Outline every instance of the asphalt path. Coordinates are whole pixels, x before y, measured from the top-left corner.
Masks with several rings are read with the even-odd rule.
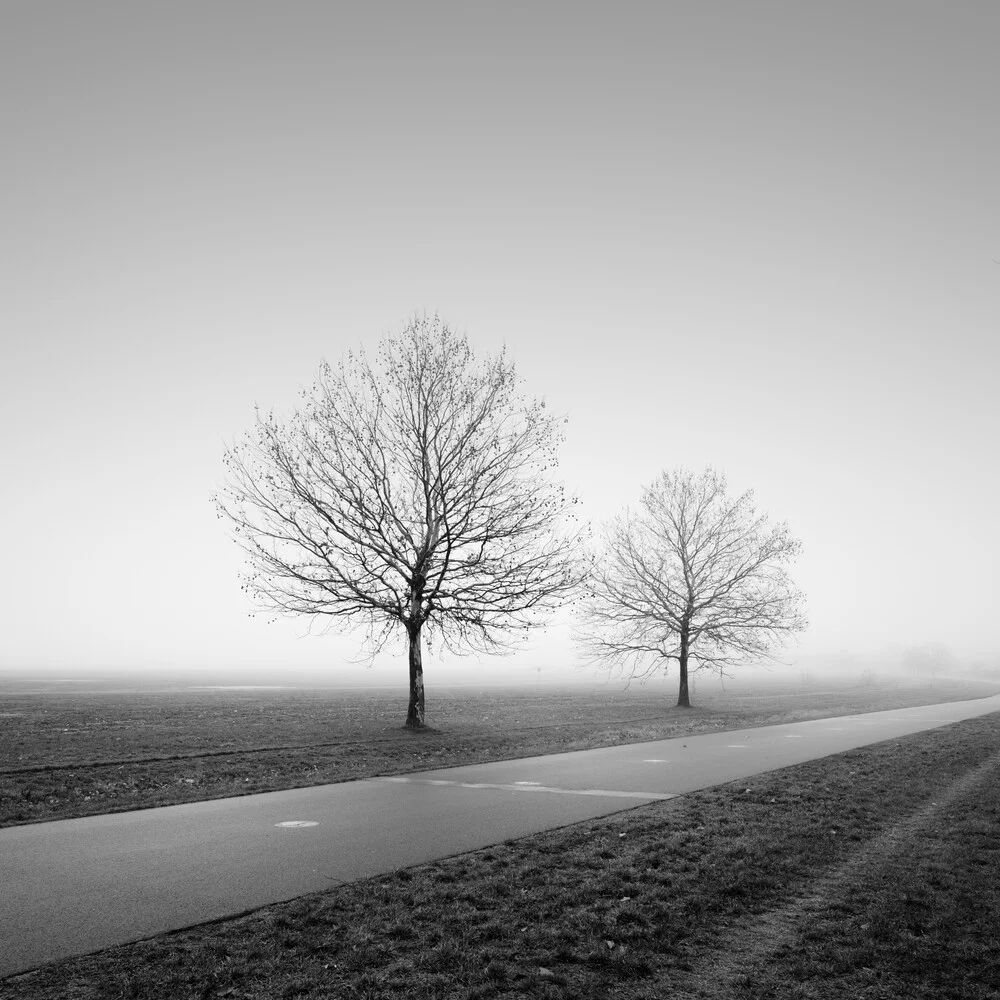
[[[1000,711],[1000,695],[989,698],[549,755],[10,828],[0,830],[0,978],[50,962],[245,911],[326,888],[539,832],[960,720]]]

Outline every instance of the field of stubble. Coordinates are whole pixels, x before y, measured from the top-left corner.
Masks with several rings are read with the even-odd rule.
[[[976,697],[997,693],[997,684],[927,681],[839,686],[765,680],[695,690],[693,709],[676,709],[673,684],[623,687],[618,683],[569,688],[428,688],[428,730],[416,733],[402,729],[406,696],[403,690],[178,689],[158,691],[28,690],[11,682],[0,687],[0,827],[487,761]]]

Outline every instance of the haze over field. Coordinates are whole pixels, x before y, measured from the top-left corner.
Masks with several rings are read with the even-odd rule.
[[[469,8],[465,6],[241,3],[7,3],[0,12],[0,120],[5,140],[0,240],[0,427],[3,455],[0,671],[209,671],[214,677],[326,672],[361,653],[351,637],[300,638],[307,623],[253,620],[237,579],[243,559],[208,499],[223,477],[222,449],[252,423],[254,405],[286,413],[326,359],[399,331],[413,312],[437,312],[482,354],[508,345],[529,390],[569,417],[560,473],[595,522],[617,512],[665,467],[714,465],[804,541],[794,578],[807,594],[811,628],[787,660],[834,663],[841,652],[894,664],[908,645],[940,641],[962,660],[996,660],[1000,408],[996,402],[1000,320],[1000,137],[996,123],[1000,8],[981,3],[697,4]],[[511,659],[426,661],[428,683],[471,676],[522,683],[575,662],[564,620]],[[348,679],[404,681],[403,649]]]

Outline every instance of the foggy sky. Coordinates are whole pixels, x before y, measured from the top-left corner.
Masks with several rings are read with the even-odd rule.
[[[208,499],[222,479],[222,449],[252,423],[254,403],[286,413],[324,359],[399,331],[413,312],[437,312],[483,353],[507,344],[529,389],[570,418],[560,474],[595,522],[618,511],[665,467],[714,465],[804,540],[794,577],[807,594],[811,627],[798,652],[891,650],[932,639],[965,656],[995,655],[1000,332],[1000,148],[996,110],[1000,8],[983,3],[721,3],[500,5],[273,3],[11,3],[0,7],[1,427],[3,454],[0,668],[335,668],[358,644],[337,637],[301,638],[305,623],[251,621],[237,576],[243,559]],[[513,660],[459,663],[456,671],[528,676],[535,665],[573,662],[565,630],[557,626]],[[377,669],[403,673],[402,656]]]

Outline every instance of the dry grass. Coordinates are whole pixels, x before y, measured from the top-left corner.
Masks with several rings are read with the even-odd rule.
[[[822,998],[986,1000],[1000,993],[1000,713],[831,757],[308,897],[243,916],[61,963],[0,983],[3,1000],[73,998],[268,998],[452,998],[581,997],[815,1000]]]
[[[431,729],[415,734],[400,727],[405,708],[398,693],[326,691],[176,691],[172,692],[0,694],[0,826],[96,814],[487,761],[968,698],[996,693],[997,685],[938,682],[934,684],[845,686],[820,690],[803,684],[746,684],[697,693],[697,707],[686,711],[673,708],[674,689],[598,687],[563,690],[432,690],[429,697]]]

